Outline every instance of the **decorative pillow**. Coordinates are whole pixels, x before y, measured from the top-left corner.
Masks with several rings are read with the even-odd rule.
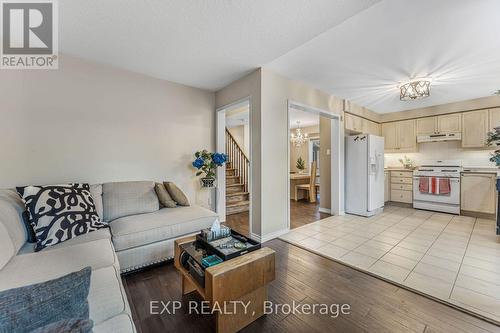
[[[109,226],[101,222],[100,218],[96,211],[95,205],[90,193],[88,184],[68,184],[66,185],[28,186],[22,188],[18,188],[18,192],[24,201],[29,215],[29,221],[35,232],[37,240],[35,251],[39,251],[48,246],[54,245],[75,237],[84,234]]]
[[[160,183],[156,183],[155,186],[155,190],[159,200],[160,204],[164,207],[171,208],[175,208],[177,204],[172,198],[166,189],[164,185]]]
[[[83,319],[89,319],[89,306],[87,300],[90,285],[91,269],[89,266],[79,271],[72,273],[56,279],[36,284],[8,290],[0,292],[0,332],[22,333],[31,331],[57,321],[76,318]]]
[[[183,206],[190,206],[189,200],[188,199],[184,193],[172,182],[164,182],[164,185],[168,192],[172,198],[178,205]]]
[[[63,320],[43,326],[30,332],[31,333],[92,333],[93,321],[89,319],[70,319],[66,320]]]

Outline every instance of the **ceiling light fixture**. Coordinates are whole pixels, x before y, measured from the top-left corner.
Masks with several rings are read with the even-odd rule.
[[[300,121],[298,121],[296,122],[298,127],[296,128],[295,133],[291,133],[290,138],[290,140],[295,147],[299,147],[303,145],[308,139],[308,134],[306,133],[302,133],[302,131],[300,127]]]
[[[417,78],[419,79],[414,79],[399,85],[400,93],[400,100],[404,101],[413,100],[424,98],[430,96],[430,85],[433,79],[429,78]]]

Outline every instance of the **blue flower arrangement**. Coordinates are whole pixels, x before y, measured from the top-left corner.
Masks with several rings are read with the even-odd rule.
[[[228,158],[226,154],[215,152],[209,152],[206,150],[202,150],[195,153],[195,159],[192,163],[192,166],[198,169],[195,176],[199,176],[205,173],[205,178],[215,178],[215,172],[216,168],[224,165]]]

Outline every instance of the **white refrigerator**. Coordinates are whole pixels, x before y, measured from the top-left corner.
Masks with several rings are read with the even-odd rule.
[[[347,213],[364,216],[371,216],[381,212],[384,205],[384,138],[375,135],[361,134],[362,135],[347,136],[345,139],[345,208]]]

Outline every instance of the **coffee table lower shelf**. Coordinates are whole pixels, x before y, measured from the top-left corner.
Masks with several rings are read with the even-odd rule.
[[[210,302],[211,306],[224,309],[224,306],[232,310],[225,314],[215,310],[217,333],[231,333],[236,332],[256,320],[264,314],[264,303],[267,299],[267,285],[275,279],[275,251],[267,247],[257,250],[208,268],[205,271],[205,285],[203,286],[193,279],[189,273],[180,263],[179,257],[181,252],[179,245],[195,241],[195,236],[175,240],[174,251],[174,260],[175,266],[182,275],[182,289],[183,295],[196,291],[206,301]]]

